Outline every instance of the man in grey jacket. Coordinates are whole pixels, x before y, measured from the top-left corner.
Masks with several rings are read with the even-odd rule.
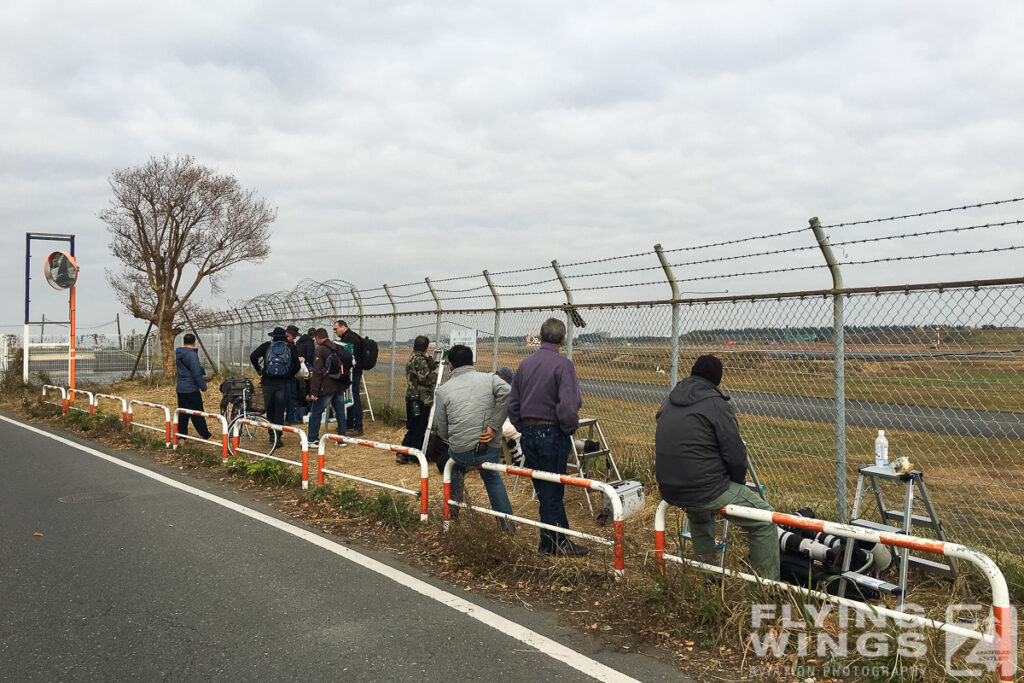
[[[655,440],[656,458],[656,477],[663,500],[686,510],[695,554],[704,561],[710,561],[715,549],[715,513],[728,503],[772,511],[770,506],[746,486],[747,454],[729,398],[718,389],[723,370],[721,361],[712,354],[698,357],[691,371],[691,376],[679,382],[658,411]],[[731,517],[730,522],[748,530],[751,564],[762,577],[778,580],[780,571],[778,535],[775,524]]]
[[[441,437],[450,443],[449,455],[455,462],[452,473],[452,500],[461,501],[465,474],[468,468],[487,462],[498,463],[501,453],[500,433],[507,414],[507,405],[510,386],[495,374],[477,372],[473,366],[473,352],[468,346],[456,345],[449,350],[448,360],[452,373],[448,381],[436,391],[434,423]],[[511,505],[499,472],[480,469],[480,473],[493,510],[512,515]],[[500,528],[511,528],[512,521],[498,517]]]

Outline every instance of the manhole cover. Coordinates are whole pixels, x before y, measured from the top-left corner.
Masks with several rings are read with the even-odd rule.
[[[125,497],[126,493],[114,492],[96,492],[92,493],[87,492],[71,494],[58,498],[58,501],[64,503],[84,503],[107,502],[119,499]]]

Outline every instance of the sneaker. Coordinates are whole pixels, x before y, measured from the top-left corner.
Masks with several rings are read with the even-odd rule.
[[[408,464],[412,464],[413,460],[407,456],[400,455],[396,457],[396,464],[403,465]]]
[[[352,429],[347,432],[346,436],[353,437],[359,437],[363,435],[363,429]]]
[[[349,445],[345,442],[341,441],[335,441],[336,446],[340,448],[342,447],[346,447]]]

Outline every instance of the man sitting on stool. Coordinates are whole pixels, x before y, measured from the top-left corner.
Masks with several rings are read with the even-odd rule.
[[[747,454],[729,398],[718,389],[723,371],[722,362],[712,354],[698,357],[691,371],[691,376],[679,382],[658,411],[655,440],[656,456],[656,478],[663,499],[673,505],[683,508],[688,516],[695,555],[701,561],[713,563],[715,544],[715,511],[730,504],[770,511],[774,509],[746,486]],[[778,534],[774,523],[729,517],[730,522],[748,531],[751,564],[761,577],[778,580],[780,573],[780,554]]]

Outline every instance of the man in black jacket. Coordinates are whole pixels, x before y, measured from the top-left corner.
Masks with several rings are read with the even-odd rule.
[[[351,382],[353,400],[347,411],[348,429],[348,436],[363,436],[363,410],[361,402],[362,380],[362,370],[361,364],[363,356],[363,340],[355,331],[351,330],[345,320],[338,320],[334,323],[333,328],[341,343],[352,344],[353,365]]]
[[[285,328],[276,327],[268,335],[272,339],[257,347],[250,356],[250,362],[261,379],[260,384],[262,388],[267,419],[274,424],[282,424],[284,418],[289,386],[299,367],[298,356],[287,342]],[[271,442],[275,444],[275,449],[280,443],[280,434],[276,431],[270,431]]]
[[[689,519],[691,536],[696,556],[703,561],[712,561],[715,545],[715,513],[728,503],[772,511],[770,506],[746,486],[747,456],[736,417],[727,397],[718,388],[723,372],[721,360],[712,355],[698,357],[691,371],[691,376],[679,382],[658,411],[655,440],[656,456],[656,478],[663,499],[685,510]],[[751,564],[762,577],[779,580],[779,537],[774,524],[730,517],[730,522],[748,530]]]
[[[316,328],[309,328],[307,332],[296,339],[294,345],[295,351],[299,357],[301,363],[305,363],[307,369],[312,367],[316,346],[314,339]],[[309,381],[297,376],[296,381],[296,393],[297,397],[295,411],[295,421],[301,423],[309,408],[305,397],[309,392]]]

